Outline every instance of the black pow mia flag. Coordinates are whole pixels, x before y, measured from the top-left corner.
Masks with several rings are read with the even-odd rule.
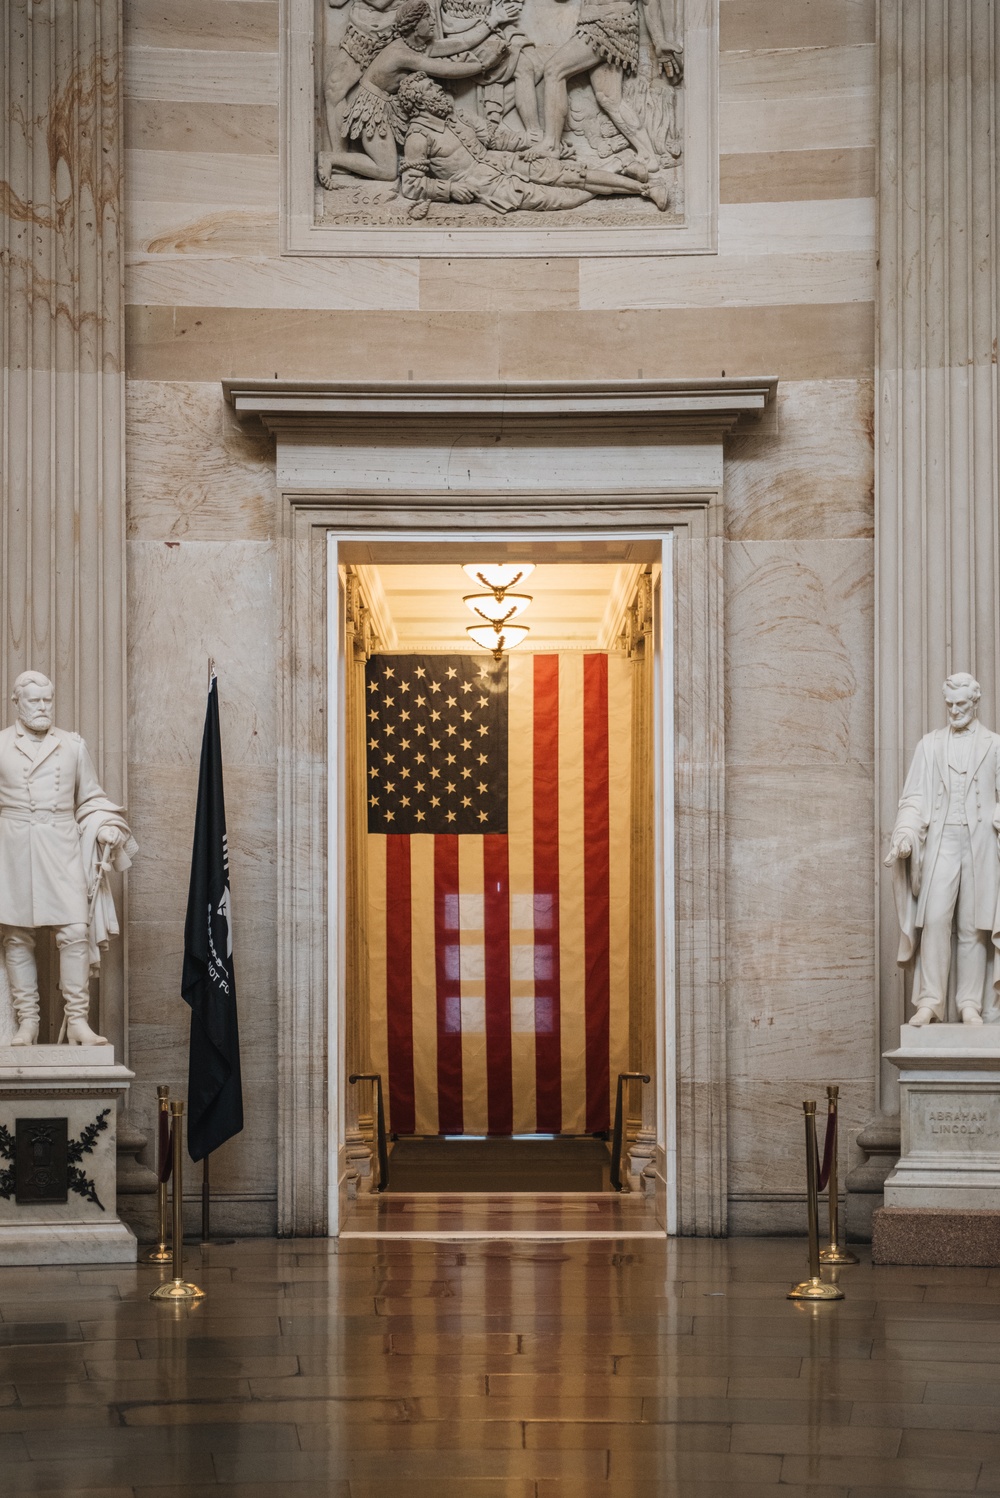
[[[202,745],[189,894],[186,921],[181,995],[191,1008],[188,1097],[188,1152],[194,1161],[204,1158],[243,1128],[243,1108],[231,921],[231,900],[223,782],[217,682],[213,672],[208,698]]]

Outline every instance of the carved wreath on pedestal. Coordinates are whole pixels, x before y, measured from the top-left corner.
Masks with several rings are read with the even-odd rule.
[[[67,1183],[68,1189],[96,1206],[102,1211],[106,1210],[98,1197],[95,1182],[79,1167],[83,1157],[91,1153],[100,1135],[107,1130],[111,1108],[104,1108],[93,1122],[85,1126],[78,1137],[69,1140],[67,1147]],[[5,1125],[0,1124],[0,1158],[9,1162],[6,1168],[0,1169],[0,1197],[8,1200],[14,1197],[16,1190],[16,1141]]]
[[[327,0],[319,110],[316,179],[321,190],[318,222],[403,225],[424,219],[444,227],[561,222],[625,225],[683,218],[682,0]]]

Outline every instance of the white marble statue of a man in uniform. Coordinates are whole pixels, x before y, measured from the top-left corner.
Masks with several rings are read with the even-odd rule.
[[[100,786],[83,738],[53,726],[53,685],[43,674],[27,670],[16,679],[12,696],[18,720],[0,733],[0,936],[17,1027],[11,1045],[35,1045],[39,1031],[39,997],[35,953],[36,930],[54,927],[59,958],[59,982],[65,1009],[67,1041],[79,1045],[106,1044],[88,1025],[89,977],[110,937],[118,932],[113,900],[105,876],[108,868],[127,869],[137,848],[119,807],[109,800]]]
[[[1000,737],[977,722],[980,686],[969,673],[955,673],[943,685],[950,725],[925,735],[918,744],[900,800],[886,865],[893,868],[894,894],[901,931],[898,962],[913,969],[914,1026],[945,1021],[950,981],[963,1024],[982,1025],[984,1012],[994,1019],[1000,970]]]

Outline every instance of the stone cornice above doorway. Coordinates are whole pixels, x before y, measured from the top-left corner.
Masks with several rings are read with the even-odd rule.
[[[241,417],[258,417],[269,430],[287,432],[352,427],[362,441],[370,441],[372,424],[384,433],[387,420],[409,432],[421,427],[472,426],[481,433],[497,430],[544,434],[558,427],[560,433],[617,430],[660,443],[695,438],[701,442],[719,442],[736,428],[754,427],[763,432],[771,428],[777,387],[776,376],[691,380],[641,380],[450,383],[394,382],[301,382],[228,379],[222,382],[226,400]]]

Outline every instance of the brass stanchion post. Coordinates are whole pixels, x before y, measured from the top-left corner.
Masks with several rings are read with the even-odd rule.
[[[158,1118],[158,1148],[157,1153],[158,1195],[158,1244],[145,1255],[145,1262],[157,1264],[170,1262],[173,1255],[167,1242],[168,1222],[168,1185],[165,1176],[165,1162],[170,1146],[170,1122],[169,1086],[161,1085],[156,1088],[159,1107]]]
[[[815,1119],[816,1101],[803,1102],[805,1125],[810,1278],[799,1283],[788,1292],[787,1298],[798,1300],[827,1301],[844,1299],[844,1292],[839,1286],[824,1282],[820,1276],[817,1157]]]
[[[859,1263],[858,1257],[846,1247],[841,1248],[839,1244],[839,1193],[838,1170],[838,1143],[839,1139],[838,1116],[839,1086],[827,1085],[829,1127],[834,1129],[828,1189],[829,1244],[819,1252],[822,1263],[834,1265],[850,1265]]]
[[[172,1150],[173,1230],[172,1236],[173,1260],[173,1280],[162,1284],[149,1295],[151,1299],[174,1301],[191,1301],[203,1298],[206,1293],[194,1284],[183,1281],[183,1197],[182,1166],[183,1150],[182,1123],[184,1104],[181,1100],[172,1100],[170,1105],[172,1118],[171,1140]]]

